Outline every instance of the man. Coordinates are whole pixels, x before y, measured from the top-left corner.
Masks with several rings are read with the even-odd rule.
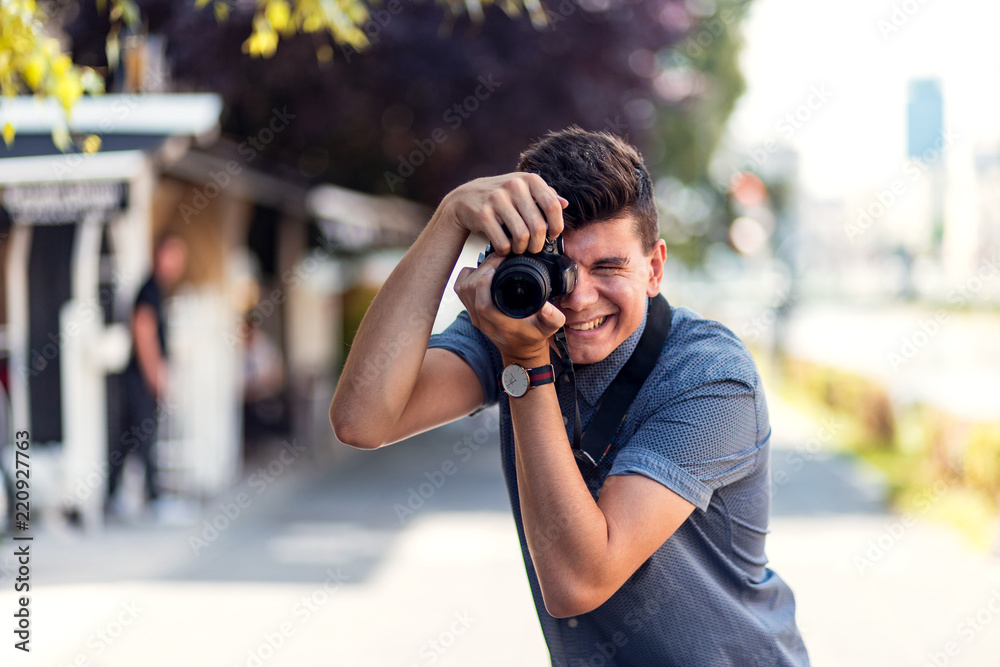
[[[178,285],[186,269],[187,245],[181,237],[173,233],[166,233],[155,243],[152,274],[141,287],[136,298],[131,323],[133,344],[131,357],[122,377],[124,394],[122,432],[118,441],[113,443],[109,458],[107,509],[112,509],[126,459],[134,451],[140,456],[145,470],[145,499],[151,506],[159,496],[155,445],[159,422],[157,403],[165,399],[168,385],[167,346],[163,299]]]
[[[636,149],[616,137],[572,128],[549,135],[522,154],[517,173],[471,181],[448,194],[377,296],[361,324],[331,406],[331,421],[340,440],[357,447],[375,449],[499,402],[502,461],[532,593],[554,665],[677,665],[683,667],[809,664],[794,618],[794,599],[788,586],[765,565],[764,543],[769,511],[768,471],[770,431],[762,387],[751,355],[730,330],[681,306],[672,310],[670,333],[650,375],[632,403],[607,453],[594,465],[573,456],[574,400],[586,428],[605,390],[633,352],[647,324],[649,298],[659,294],[667,248],[658,235],[657,212],[649,175]],[[500,314],[490,299],[491,277],[505,254],[541,251],[545,237],[560,235],[579,272],[575,288],[531,317],[513,320]],[[467,308],[443,334],[431,336],[431,325],[450,272],[469,233],[484,233],[500,254],[460,272],[454,288]],[[551,341],[562,325],[576,372],[577,397],[564,380],[536,386],[517,398],[498,387],[498,374],[512,364],[532,370],[551,364],[558,379],[565,368]]]

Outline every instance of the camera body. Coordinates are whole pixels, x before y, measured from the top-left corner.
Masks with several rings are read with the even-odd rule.
[[[494,305],[506,316],[519,319],[527,318],[540,310],[547,301],[567,294],[574,289],[577,279],[577,264],[565,255],[562,236],[555,238],[547,238],[543,249],[538,253],[527,253],[507,256],[498,266],[491,283],[491,294]],[[477,266],[495,251],[490,244],[480,256]]]

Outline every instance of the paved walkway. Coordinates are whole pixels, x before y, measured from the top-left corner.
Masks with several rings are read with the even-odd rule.
[[[245,483],[211,505],[195,526],[117,525],[94,537],[50,525],[38,534],[32,548],[32,654],[14,652],[9,629],[0,651],[2,665],[100,665],[106,667],[286,666],[544,666],[547,655],[533,610],[499,467],[499,457],[488,413],[377,452],[311,453],[282,464],[277,450],[261,460]],[[837,424],[815,424],[783,406],[772,391],[770,398],[774,436],[774,518],[768,544],[769,563],[795,590],[800,624],[815,666],[946,665],[996,667],[1000,662],[1000,562],[967,549],[951,530],[885,512],[877,477],[834,452]],[[0,616],[9,620],[14,606],[10,578],[0,582]],[[10,542],[0,545],[0,563],[10,569]],[[479,427],[490,441],[481,447],[470,437]]]
[[[796,595],[798,621],[815,666],[995,667],[1000,664],[1000,558],[971,550],[954,530],[928,521],[917,515],[888,513],[884,508],[881,482],[871,469],[835,451],[836,424],[815,424],[769,396],[775,440],[772,452],[772,474],[775,481],[773,515],[767,550],[772,565],[791,586]],[[925,507],[933,505],[934,496],[927,496]]]

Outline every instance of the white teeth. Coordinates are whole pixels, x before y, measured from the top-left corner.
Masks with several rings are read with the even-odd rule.
[[[573,330],[582,331],[589,330],[597,328],[603,324],[607,318],[607,316],[605,316],[580,325],[570,325],[569,328]]]

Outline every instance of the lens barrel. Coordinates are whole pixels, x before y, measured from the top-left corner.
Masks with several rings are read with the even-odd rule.
[[[491,286],[491,292],[494,304],[505,315],[512,318],[522,319],[530,316],[539,311],[552,294],[552,288],[548,268],[544,263],[530,256],[523,255],[511,257],[502,262],[495,273]]]

